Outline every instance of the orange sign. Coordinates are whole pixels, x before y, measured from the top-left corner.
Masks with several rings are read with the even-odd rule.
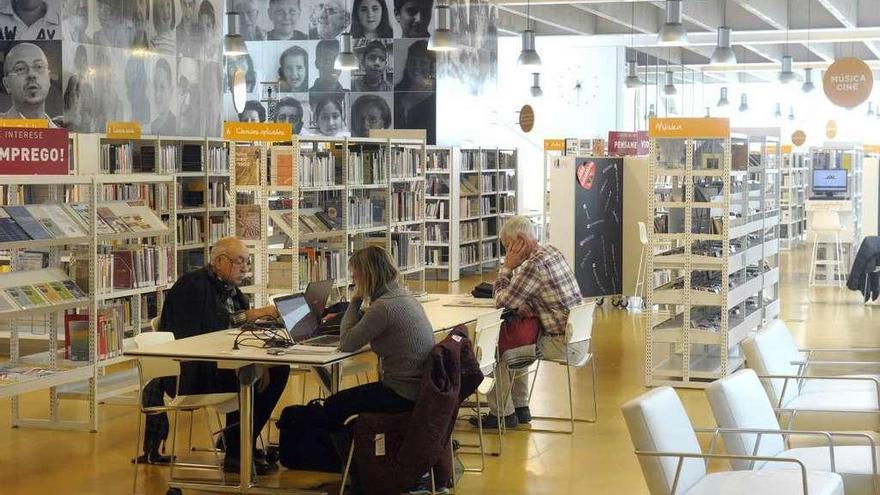
[[[828,120],[826,124],[826,137],[829,139],[834,139],[837,135],[837,126],[836,121],[832,120]]]
[[[534,126],[535,114],[533,108],[529,105],[524,105],[521,109],[519,115],[519,124],[522,131],[526,133],[531,132]]]
[[[863,149],[864,153],[879,154],[880,154],[880,144],[864,144]]]
[[[783,154],[788,154],[792,153],[793,149],[793,146],[791,145],[786,144],[781,146],[781,150]]]
[[[44,119],[0,119],[0,127],[9,128],[29,128],[44,129],[49,128],[48,120]]]
[[[727,138],[730,134],[729,119],[725,118],[651,118],[649,121],[649,127],[648,131],[649,137],[656,138]]]
[[[227,122],[224,122],[224,139],[235,141],[256,141],[279,142],[290,141],[292,138],[292,127],[290,123],[266,123],[244,122]]]
[[[828,67],[823,76],[823,89],[826,96],[834,105],[846,108],[853,108],[863,103],[869,98],[873,85],[873,77],[871,68],[862,60],[852,57],[846,57],[837,60]]]
[[[140,123],[128,121],[108,121],[106,124],[106,134],[108,139],[141,139],[141,128]]]
[[[544,139],[544,151],[565,151],[565,139]]]
[[[806,137],[806,133],[802,130],[797,130],[792,133],[791,137],[792,143],[796,146],[801,146],[805,143]]]

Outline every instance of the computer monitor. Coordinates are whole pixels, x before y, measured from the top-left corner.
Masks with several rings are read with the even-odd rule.
[[[816,195],[823,194],[827,196],[832,196],[836,193],[846,193],[848,190],[848,183],[847,170],[843,169],[814,169],[812,179],[812,190]]]

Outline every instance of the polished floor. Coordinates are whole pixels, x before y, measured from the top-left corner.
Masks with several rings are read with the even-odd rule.
[[[458,488],[464,493],[491,495],[540,494],[640,494],[647,493],[619,408],[622,403],[644,391],[642,362],[644,329],[641,316],[605,306],[595,314],[594,336],[599,368],[599,423],[578,425],[574,436],[511,430],[505,437],[502,457],[488,458],[484,474],[465,474]],[[101,421],[99,433],[57,432],[9,429],[10,401],[0,399],[0,494],[9,495],[66,494],[74,495],[131,493],[133,473],[129,460],[133,453],[137,415],[131,407],[109,405],[99,406]],[[790,325],[800,343],[810,346],[880,346],[880,337],[876,332],[880,319],[880,308],[862,305],[857,294],[836,288],[807,289],[808,250],[802,248],[782,256],[782,318]],[[560,413],[565,410],[564,376],[559,369],[542,371],[532,403],[534,413]],[[333,476],[293,472],[283,472],[264,481],[270,485],[313,487],[332,484]],[[164,494],[168,468],[150,466],[140,468],[138,494]],[[680,393],[695,425],[712,425],[708,405],[701,391],[681,389]],[[589,415],[590,378],[585,369],[575,374],[575,405],[578,415]],[[431,288],[434,292],[468,290],[480,280],[473,276],[457,284],[434,283]],[[24,401],[24,410],[38,415],[43,407],[42,395],[33,394]],[[299,401],[301,383],[292,381],[288,391],[289,401]],[[68,416],[81,415],[85,408],[74,402],[61,411]],[[199,420],[194,434],[197,440],[206,436]],[[308,394],[317,393],[313,385],[308,386]],[[478,458],[468,457],[469,464]]]

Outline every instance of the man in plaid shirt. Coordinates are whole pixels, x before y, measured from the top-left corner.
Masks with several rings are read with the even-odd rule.
[[[565,359],[566,351],[570,361],[575,362],[583,358],[586,352],[586,342],[567,344],[566,327],[570,308],[582,303],[579,287],[572,270],[558,249],[550,245],[540,246],[534,236],[532,223],[528,217],[515,216],[508,219],[501,229],[500,237],[506,251],[505,261],[494,284],[494,296],[497,307],[515,310],[521,318],[538,317],[542,330],[537,343],[537,356],[548,359]],[[504,418],[506,427],[515,427],[520,423],[529,423],[531,419],[529,405],[528,374],[523,374],[512,380],[513,372],[509,370],[506,362],[501,361],[496,371],[496,384],[505,396],[510,389],[510,395],[502,398],[503,404],[497,403],[494,391],[486,394],[491,414],[483,418],[483,428],[497,428],[500,416]]]

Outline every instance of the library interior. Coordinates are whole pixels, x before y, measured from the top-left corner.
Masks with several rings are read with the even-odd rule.
[[[870,334],[880,320],[880,140],[880,0],[64,0],[0,0],[0,494],[14,495],[346,494],[350,495],[689,494],[880,495],[880,337]]]

